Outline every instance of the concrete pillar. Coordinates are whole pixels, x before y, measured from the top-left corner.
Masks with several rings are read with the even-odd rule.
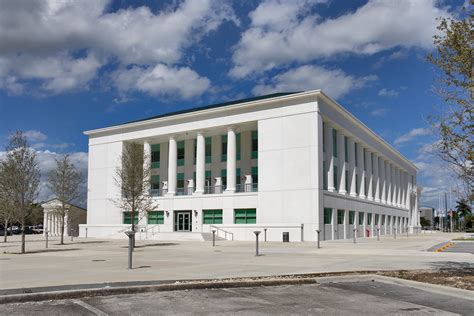
[[[352,138],[348,138],[348,154],[349,162],[348,167],[349,165],[350,185],[350,194],[353,198],[357,196],[356,189],[356,177],[355,156],[355,148],[354,139]]]
[[[339,193],[344,195],[347,194],[346,185],[346,181],[345,172],[347,167],[345,153],[345,137],[343,133],[339,132],[338,133],[337,137],[338,147],[338,169],[339,175],[338,173],[339,181]]]
[[[400,195],[400,188],[399,177],[400,171],[398,167],[395,167],[395,171],[394,169],[395,175],[395,204],[398,208],[400,205],[399,197]]]
[[[385,177],[386,172],[385,161],[381,156],[379,160],[380,166],[379,171],[381,183],[381,203],[385,204],[387,203],[386,196],[386,175]]]
[[[401,169],[398,169],[398,189],[399,187],[398,194],[398,203],[399,207],[403,207],[402,203],[403,189],[403,182],[402,178],[403,172]]]
[[[235,128],[229,127],[227,135],[227,185],[226,192],[233,193],[236,189],[236,137]]]
[[[326,161],[328,165],[327,176],[328,191],[333,192],[335,191],[334,180],[333,176],[334,172],[334,165],[333,144],[333,129],[327,122],[325,125],[326,148],[326,153],[327,157]]]
[[[145,139],[144,144],[144,170],[151,170],[151,146],[149,141]],[[151,188],[151,182],[147,183],[148,191],[147,189],[148,193]],[[150,178],[149,180],[151,180]]]
[[[379,162],[378,157],[374,152],[373,157],[373,167],[374,171],[373,175],[375,187],[375,202],[380,202],[380,184],[379,166]]]
[[[388,205],[392,205],[392,193],[391,170],[391,166],[390,162],[387,161],[386,166],[386,174],[387,192],[387,203]]]
[[[365,171],[364,156],[364,152],[363,148],[361,144],[359,144],[358,147],[358,151],[357,155],[358,155],[359,175],[360,178],[359,183],[360,181],[359,190],[359,197],[363,199],[367,198],[366,197],[365,186],[365,175],[366,175]]]
[[[167,195],[175,195],[176,193],[177,181],[177,142],[174,136],[171,136],[169,140],[169,144],[168,175],[168,188]]]
[[[195,194],[204,194],[205,178],[205,138],[202,132],[198,132],[197,134],[196,147],[197,145],[196,152],[196,187]]]
[[[345,210],[344,213],[344,239],[345,239],[349,238],[349,229],[352,229],[349,226],[349,210]]]
[[[369,200],[373,200],[373,184],[372,165],[372,154],[367,148],[366,150],[366,167],[367,195],[367,199]]]

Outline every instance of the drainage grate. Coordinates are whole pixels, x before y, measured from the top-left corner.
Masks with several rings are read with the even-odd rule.
[[[90,261],[95,262],[102,262],[107,260],[101,259],[94,259]]]

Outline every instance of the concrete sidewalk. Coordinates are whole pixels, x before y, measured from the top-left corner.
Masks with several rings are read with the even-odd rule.
[[[127,270],[127,240],[76,239],[62,246],[57,245],[58,240],[50,241],[50,248],[46,250],[41,236],[30,236],[37,240],[27,242],[27,250],[32,253],[24,255],[15,254],[19,251],[19,239],[0,246],[0,288],[5,289],[129,281],[200,279],[211,279],[233,277],[262,276],[308,273],[371,270],[430,269],[445,267],[474,267],[474,255],[467,253],[436,253],[425,251],[432,246],[460,236],[462,234],[432,234],[415,236],[382,237],[380,241],[373,239],[359,239],[356,245],[350,240],[321,242],[322,249],[317,249],[315,242],[293,243],[260,243],[261,256],[255,257],[255,242],[242,242],[220,241],[216,247],[212,247],[212,242],[178,242],[137,241],[137,248],[134,254],[134,270]]]

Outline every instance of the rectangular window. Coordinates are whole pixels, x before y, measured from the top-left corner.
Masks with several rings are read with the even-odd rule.
[[[227,185],[227,171],[226,169],[222,169],[221,172],[222,185],[225,186]]]
[[[252,179],[252,183],[258,183],[258,167],[252,167],[251,170]]]
[[[256,224],[256,209],[235,209],[234,212],[234,224]]]
[[[345,172],[345,189],[347,193],[349,190],[349,172],[347,169]]]
[[[382,215],[382,221],[381,225],[385,225],[385,221],[386,217],[385,215]]]
[[[373,153],[370,154],[371,168],[371,173],[375,172],[374,171],[374,164]]]
[[[333,144],[333,155],[334,157],[338,157],[338,155],[337,148],[338,150],[337,141],[337,130],[335,129],[332,130]]]
[[[123,212],[123,224],[131,224],[131,212]],[[134,224],[138,224],[138,213],[136,210],[134,213]]]
[[[194,143],[194,147],[193,162],[194,166],[196,164],[197,154],[197,141],[195,138]]]
[[[212,180],[212,174],[210,170],[206,170],[205,173],[205,186],[207,186],[208,187],[213,185]]]
[[[357,153],[358,149],[358,144],[356,143],[354,143],[354,152],[355,164],[356,168],[358,165],[358,157]]]
[[[372,213],[368,213],[368,217],[367,218],[369,227],[372,223]]]
[[[252,131],[251,133],[252,141],[251,146],[252,144],[251,153],[251,158],[253,159],[257,159],[258,157],[258,131]]]
[[[216,209],[214,210],[203,210],[203,224],[222,224],[223,222],[223,213],[222,209]]]
[[[389,226],[391,223],[391,217],[389,214],[387,217],[387,222]]]
[[[148,224],[164,224],[164,211],[151,211],[149,212],[148,213]]]
[[[227,161],[227,135],[222,135],[221,138],[221,161],[223,162]]]
[[[379,214],[375,214],[375,225],[380,225],[379,218]]]
[[[345,135],[344,138],[344,146],[345,158],[345,162],[346,162],[350,161],[348,159],[348,139]]]
[[[151,168],[155,169],[156,168],[160,168],[160,144],[154,144],[156,145],[151,145]]]
[[[338,190],[339,192],[338,177],[337,166],[333,166],[333,176],[334,186],[337,192]]]
[[[205,140],[205,163],[211,163],[212,161],[212,137],[206,137]]]
[[[332,209],[330,208],[324,208],[324,224],[331,224],[332,222]]]
[[[185,141],[179,141],[177,144],[177,164],[178,166],[182,166],[184,165],[185,157]]]
[[[236,160],[241,160],[241,133],[237,133],[236,136]]]
[[[152,175],[151,178],[151,189],[156,190],[158,190],[160,187],[160,176],[158,175]]]
[[[355,216],[355,211],[349,211],[349,225],[353,225],[354,224]]]
[[[364,223],[364,213],[362,212],[357,213],[359,214],[359,225],[363,225]]]
[[[337,215],[337,220],[338,224],[344,224],[344,219],[345,211],[340,209],[339,208]]]
[[[184,173],[178,173],[177,176],[177,188],[184,188],[185,185],[183,184],[185,183],[184,178]]]
[[[358,176],[356,173],[355,177],[356,181],[356,194],[359,194],[359,185]]]
[[[367,149],[363,148],[363,170],[366,170],[366,150]]]
[[[241,170],[242,169],[238,168],[236,170],[236,185],[240,185],[241,183]]]

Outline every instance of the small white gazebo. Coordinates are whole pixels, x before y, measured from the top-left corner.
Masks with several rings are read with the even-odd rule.
[[[58,210],[61,206],[61,201],[55,198],[48,201],[42,203],[41,205],[44,211],[43,228],[43,235],[46,235],[46,232],[48,232],[50,236],[60,236],[61,232],[61,217]],[[87,210],[78,206],[70,204],[66,204],[67,211],[65,217],[65,223],[64,228],[65,236],[70,236],[72,233],[74,236],[78,236],[79,228],[79,224],[85,224],[87,219]]]

